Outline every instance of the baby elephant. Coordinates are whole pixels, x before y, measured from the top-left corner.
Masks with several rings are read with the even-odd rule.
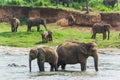
[[[47,43],[48,41],[52,41],[52,31],[48,30],[49,31],[45,31],[41,34],[42,38],[42,43]]]
[[[18,18],[14,17],[10,20],[11,26],[11,31],[13,32],[17,32],[17,29],[20,23],[20,20]]]
[[[68,18],[68,25],[70,26],[74,25],[75,21],[75,19],[73,15],[69,15]]]
[[[44,63],[47,62],[49,63],[51,67],[50,71],[54,71],[54,68],[56,72],[58,69],[57,69],[58,55],[56,51],[57,50],[52,49],[54,48],[46,47],[39,47],[41,48],[32,49],[30,50],[29,57],[29,68],[31,73],[31,61],[37,58],[38,68],[39,66],[39,71],[45,71],[44,67]]]

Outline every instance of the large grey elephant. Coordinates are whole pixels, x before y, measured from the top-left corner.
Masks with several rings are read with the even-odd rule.
[[[10,19],[11,27],[11,32],[17,32],[17,29],[20,23],[20,20],[18,18],[14,17]]]
[[[91,56],[94,58],[94,62],[95,70],[98,71],[98,55],[97,44],[95,43],[87,43],[73,42],[67,42],[69,43],[62,44],[58,46],[57,51],[59,57],[58,60],[58,68],[61,64],[61,67],[64,71],[66,64],[73,64],[80,63],[81,65],[81,71],[86,71],[86,67],[87,59],[90,55]]]
[[[52,41],[53,40],[52,37],[52,31],[50,30],[46,31],[45,31],[41,34],[42,38],[42,43],[47,43],[48,41]]]
[[[31,73],[31,64],[32,60],[36,59],[37,57],[38,68],[39,66],[39,71],[45,71],[44,67],[44,63],[47,62],[49,63],[51,67],[50,71],[54,71],[54,68],[56,72],[58,70],[57,67],[58,58],[58,54],[57,54],[55,49],[48,47],[41,47],[39,48],[31,49],[29,55],[29,68]]]
[[[47,29],[46,24],[44,19],[38,18],[29,18],[27,21],[27,30],[28,32],[31,31],[31,27],[33,26],[37,26],[37,31],[40,31],[40,24],[42,24],[47,31]]]
[[[110,24],[100,23],[95,23],[92,28],[92,31],[93,33],[91,38],[94,39],[96,39],[96,34],[98,33],[102,33],[103,35],[103,40],[107,39],[106,38],[106,32],[108,32],[108,39],[109,41],[110,31],[111,25]]]

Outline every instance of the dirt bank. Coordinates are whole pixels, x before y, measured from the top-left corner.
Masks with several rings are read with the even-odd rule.
[[[32,17],[40,17],[46,19],[46,22],[49,23],[54,23],[59,20],[63,18],[67,18],[68,15],[73,14],[76,20],[76,24],[86,26],[90,26],[94,24],[94,23],[101,22],[105,22],[110,24],[114,27],[119,27],[120,25],[120,13],[95,13],[85,14],[84,12],[80,13],[81,12],[67,11],[59,9],[45,8],[37,8],[23,7],[7,6],[1,6],[0,9],[0,22],[9,22],[9,20],[13,15],[17,17],[22,21],[24,21],[27,19],[25,18]]]

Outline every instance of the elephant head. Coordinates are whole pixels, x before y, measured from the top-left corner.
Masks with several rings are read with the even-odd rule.
[[[108,39],[109,41],[110,31],[111,25],[109,24],[104,24],[104,30],[107,31],[108,31]]]
[[[94,62],[95,70],[98,71],[98,57],[97,44],[95,43],[81,43],[80,46],[80,51],[87,56],[92,56],[94,58]]]
[[[38,54],[38,50],[36,49],[31,49],[29,55],[29,68],[31,73],[31,64],[32,60],[36,59]]]
[[[48,37],[48,32],[46,31],[45,31],[41,34],[42,38],[42,43],[47,43],[48,42],[48,38],[47,35]]]
[[[45,31],[41,34],[42,38],[42,43],[47,43],[48,41],[52,41],[52,31],[50,30],[46,31]]]

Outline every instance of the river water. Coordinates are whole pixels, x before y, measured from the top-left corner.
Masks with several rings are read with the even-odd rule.
[[[120,80],[120,52],[117,52],[113,54],[99,54],[99,70],[97,73],[94,68],[93,58],[91,57],[88,58],[87,63],[87,71],[85,72],[81,72],[80,69],[80,64],[68,65],[66,66],[66,70],[64,71],[59,70],[58,72],[50,72],[50,67],[48,63],[45,63],[45,72],[39,72],[37,64],[37,62],[35,59],[32,63],[32,72],[29,72],[28,59],[28,55],[29,49],[21,48],[2,47],[1,47],[0,48],[0,80]],[[13,65],[14,64],[16,65]]]

